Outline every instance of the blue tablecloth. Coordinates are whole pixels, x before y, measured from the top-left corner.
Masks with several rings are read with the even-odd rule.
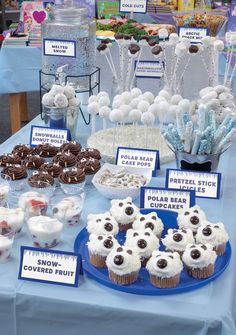
[[[15,241],[12,260],[5,264],[0,264],[0,335],[24,335],[29,334],[40,335],[44,334],[69,335],[102,335],[106,334],[119,335],[133,334],[138,335],[160,335],[225,335],[236,334],[235,321],[235,291],[236,275],[235,266],[236,258],[235,254],[236,238],[235,211],[236,198],[235,187],[235,174],[236,158],[235,154],[236,142],[232,147],[223,155],[219,168],[223,173],[223,197],[219,200],[209,200],[197,199],[197,203],[207,212],[210,220],[224,222],[229,233],[233,252],[231,263],[223,275],[214,282],[200,289],[188,293],[170,296],[158,296],[154,297],[133,295],[120,292],[107,288],[84,276],[80,278],[79,288],[71,288],[54,285],[21,281],[17,279],[19,267],[19,251],[20,245],[31,245],[31,241],[25,228],[22,236]],[[88,214],[101,212],[109,210],[109,201],[101,196],[93,188],[89,188],[82,217],[83,222],[80,227],[69,228],[65,229],[62,241],[58,249],[72,251],[75,237],[84,224]],[[29,124],[19,132],[15,134],[0,146],[0,153],[10,151],[16,143],[29,143]],[[161,166],[160,176],[153,179],[153,185],[164,186],[165,166]],[[79,140],[84,144],[89,129],[84,125],[79,124]],[[167,167],[175,167],[174,161]],[[33,123],[40,123],[38,118]]]

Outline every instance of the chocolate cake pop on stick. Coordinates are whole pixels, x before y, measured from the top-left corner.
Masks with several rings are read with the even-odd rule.
[[[124,90],[124,55],[124,50],[125,46],[124,35],[121,33],[117,33],[114,35],[117,45],[118,43],[119,52],[119,56],[120,74],[120,88],[121,94]]]
[[[95,131],[96,127],[96,114],[100,113],[99,112],[99,106],[98,102],[92,102],[88,104],[87,111],[90,115],[91,113],[91,133],[92,135]]]
[[[129,88],[129,83],[132,71],[133,60],[138,57],[138,56],[140,52],[140,48],[138,44],[131,43],[128,48],[128,57],[129,55],[128,67],[126,80],[126,84],[125,86],[127,91]]]
[[[98,52],[102,55],[105,55],[107,61],[111,71],[116,80],[118,81],[118,79],[116,71],[109,59],[108,55],[107,55],[109,52],[109,47],[104,43],[100,43],[97,48]]]
[[[172,82],[170,86],[172,91],[175,86],[176,88],[177,80],[177,73],[180,62],[182,57],[187,53],[187,49],[186,45],[182,42],[181,42],[177,44],[175,48],[175,53],[177,57],[173,73]]]
[[[110,48],[112,45],[112,40],[108,38],[107,38],[103,40],[102,39],[102,44],[103,42],[106,46],[107,44],[108,49],[108,51],[110,58],[111,64],[115,72],[116,72],[116,70],[113,60],[110,50]]]

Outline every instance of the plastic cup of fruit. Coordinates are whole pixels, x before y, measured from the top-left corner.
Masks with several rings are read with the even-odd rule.
[[[34,186],[30,185],[28,185],[28,189],[31,191],[37,192],[46,196],[49,198],[51,198],[53,195],[55,190],[56,184],[55,186],[55,181],[53,185],[52,185],[48,182],[43,181],[39,181],[41,182],[37,184],[35,182]]]
[[[14,240],[14,237],[15,235],[13,231],[11,231],[7,233],[3,235],[4,234],[0,234],[0,263],[5,263],[9,261],[10,259],[11,252]]]
[[[26,188],[27,182],[27,177],[25,177],[21,179],[16,179],[14,180],[8,175],[1,173],[1,180],[3,180],[7,181],[11,191],[14,191],[19,192],[17,191],[22,191]]]
[[[7,206],[7,202],[8,194],[10,190],[10,186],[9,183],[10,177],[6,175],[5,174],[3,179],[2,177],[0,180],[0,205],[1,207],[5,207]]]
[[[25,215],[23,210],[21,208],[17,207],[13,208],[11,205],[11,208],[4,207],[0,207],[0,234],[4,235],[12,232],[15,234],[16,238],[20,233],[22,229],[24,222]]]

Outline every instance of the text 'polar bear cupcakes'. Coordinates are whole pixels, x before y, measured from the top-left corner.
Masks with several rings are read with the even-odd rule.
[[[150,276],[150,280],[153,285],[159,288],[170,288],[175,287],[179,284],[181,271],[182,271],[183,267],[179,254],[175,252],[174,253],[170,252],[153,251],[152,255],[147,263],[146,267],[148,271]]]
[[[185,229],[191,229],[194,235],[197,233],[198,227],[200,227],[206,219],[206,216],[204,212],[199,206],[196,205],[188,209],[181,209],[178,214],[177,221],[179,227]]]
[[[178,252],[182,257],[183,252],[184,252],[187,245],[187,244],[196,242],[194,241],[193,232],[189,229],[168,229],[167,233],[165,236],[162,240],[163,245],[165,246],[167,251],[176,252]]]
[[[135,251],[128,247],[122,246],[112,250],[107,257],[106,262],[108,269],[109,276],[110,280],[117,284],[124,285],[131,284],[137,280],[140,268],[141,268],[141,264],[139,256]]]
[[[94,266],[99,267],[101,268],[106,267],[106,259],[108,255],[114,248],[118,248],[119,244],[113,235],[101,235],[92,234],[89,236],[89,240],[87,244],[89,252],[90,261]]]
[[[132,202],[132,198],[130,197],[126,197],[128,198],[122,199],[111,200],[111,206],[110,211],[112,215],[118,223],[119,224],[119,228],[121,231],[125,231],[132,227],[132,225],[136,218],[139,212],[139,210],[137,206]]]
[[[133,228],[134,230],[143,231],[148,228],[150,228],[155,235],[156,236],[160,239],[164,228],[163,222],[162,221],[158,216],[156,212],[150,212],[150,213],[143,215],[145,214],[138,214],[133,224]]]
[[[92,234],[92,233],[97,235],[104,234],[110,234],[116,236],[118,233],[119,229],[118,224],[114,217],[108,212],[104,213],[94,214],[89,214],[87,218],[87,227],[86,227],[89,233]]]

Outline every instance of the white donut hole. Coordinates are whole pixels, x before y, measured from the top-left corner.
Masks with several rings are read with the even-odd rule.
[[[166,101],[162,101],[158,104],[159,108],[159,111],[162,113],[167,113],[169,109],[169,105],[170,106],[168,102]]]
[[[162,96],[157,96],[156,98],[155,96],[154,103],[157,104],[158,104],[162,101],[166,101],[166,99]]]
[[[226,92],[229,92],[229,88],[223,85],[218,85],[214,87],[214,89],[218,94]]]
[[[118,94],[113,98],[113,102],[114,101],[117,99],[121,98],[121,96],[122,95]]]
[[[134,88],[131,90],[131,94],[133,98],[135,98],[142,94],[142,91],[138,88]]]
[[[54,100],[54,105],[58,108],[66,108],[68,105],[68,100],[66,96],[63,94],[59,93],[55,95]]]
[[[154,101],[154,95],[150,92],[148,91],[144,93],[143,96],[144,100],[149,102],[149,104],[152,104]]]
[[[138,105],[138,108],[142,113],[147,112],[147,111],[150,106],[150,104],[146,101],[142,100],[144,101],[140,101]]]
[[[220,101],[217,99],[213,99],[211,100],[206,103],[206,107],[209,109],[215,109],[219,107],[220,105]]]
[[[55,96],[57,94],[63,94],[64,92],[64,87],[63,87],[60,85],[55,84],[53,85],[52,86],[52,87],[50,91],[50,93],[54,95]]]
[[[132,96],[130,92],[126,91],[122,93],[121,96],[124,102],[124,104],[129,104],[131,102],[132,98]]]
[[[80,106],[80,101],[76,98],[74,97],[68,100],[68,105],[71,107],[76,107]]]
[[[47,93],[43,95],[42,99],[42,103],[44,106],[53,107],[54,105],[54,95],[51,94],[51,93]]]
[[[87,111],[89,114],[93,114],[95,115],[99,113],[99,106],[98,102],[92,102],[88,104]]]
[[[190,112],[191,108],[191,104],[189,100],[187,99],[182,99],[179,103],[178,105],[181,110],[185,112]]]
[[[70,99],[74,98],[76,93],[75,92],[74,87],[70,86],[71,85],[66,85],[64,88],[64,93],[67,98]]]
[[[205,95],[215,90],[214,89],[214,88],[210,86],[208,87],[206,87],[200,90],[199,94],[201,98]]]
[[[215,91],[212,91],[206,94],[207,95],[202,96],[202,99],[203,103],[207,103],[209,100],[216,99],[218,95],[217,94]]]
[[[149,105],[151,106],[149,107],[147,112],[149,112],[150,114],[150,112],[155,116],[157,116],[159,111],[159,106],[156,104],[151,104],[153,105]]]
[[[98,97],[95,95],[91,95],[93,96],[90,96],[88,100],[88,104],[94,102],[98,102]]]

